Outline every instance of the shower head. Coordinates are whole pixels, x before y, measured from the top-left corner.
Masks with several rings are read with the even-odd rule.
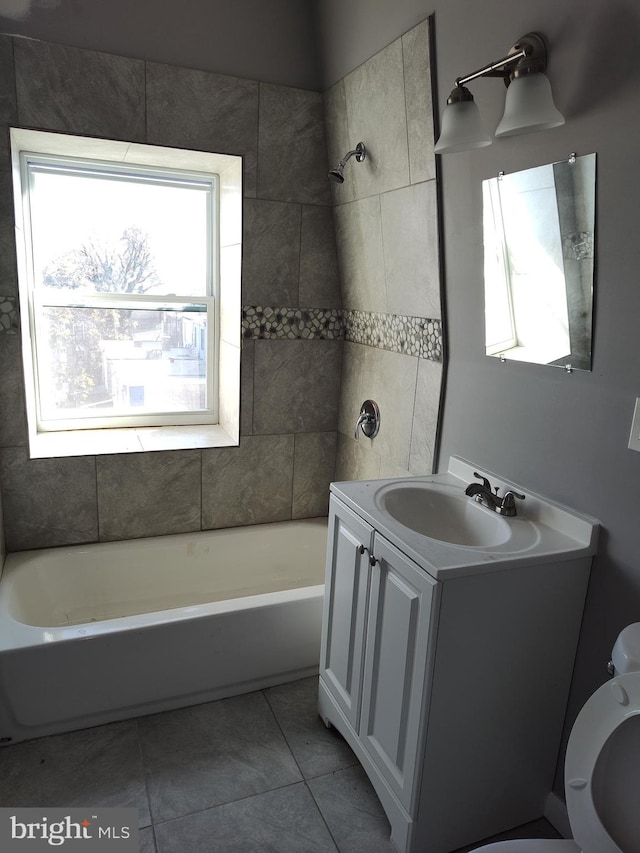
[[[328,178],[336,183],[341,184],[344,182],[344,174],[343,176],[344,162],[339,162],[338,166],[328,172]]]
[[[356,161],[361,162],[365,160],[366,154],[366,150],[365,145],[361,142],[359,142],[354,150],[348,152],[335,168],[330,170],[328,173],[328,178],[336,183],[341,184],[344,182],[344,166],[351,157],[355,155]]]

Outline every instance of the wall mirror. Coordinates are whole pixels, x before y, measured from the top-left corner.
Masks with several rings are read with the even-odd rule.
[[[591,370],[594,277],[596,154],[583,156],[570,155],[567,160],[483,181],[483,216],[486,355],[515,360],[582,370]]]

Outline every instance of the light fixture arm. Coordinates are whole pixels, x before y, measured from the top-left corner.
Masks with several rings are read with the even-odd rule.
[[[456,78],[455,87],[463,87],[467,83],[475,79],[486,76],[502,77],[507,87],[513,78],[529,73],[546,71],[547,57],[546,47],[542,37],[536,33],[528,33],[519,39],[506,56],[464,76]]]

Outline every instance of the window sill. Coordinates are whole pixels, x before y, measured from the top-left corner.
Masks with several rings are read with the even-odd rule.
[[[43,433],[31,436],[29,444],[31,458],[43,458],[148,452],[155,451],[237,446],[238,442],[220,425],[201,425],[197,426],[169,426],[140,428],[83,430]]]

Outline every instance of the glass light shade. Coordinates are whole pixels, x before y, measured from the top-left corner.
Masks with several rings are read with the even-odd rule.
[[[496,137],[510,136],[528,132],[552,128],[564,124],[564,118],[555,105],[549,80],[542,72],[516,77],[510,84],[507,90],[504,115],[495,132]]]
[[[460,102],[447,105],[442,115],[442,131],[434,149],[437,154],[458,152],[483,147],[491,144],[492,140],[483,127],[478,108],[473,100],[466,100]]]

